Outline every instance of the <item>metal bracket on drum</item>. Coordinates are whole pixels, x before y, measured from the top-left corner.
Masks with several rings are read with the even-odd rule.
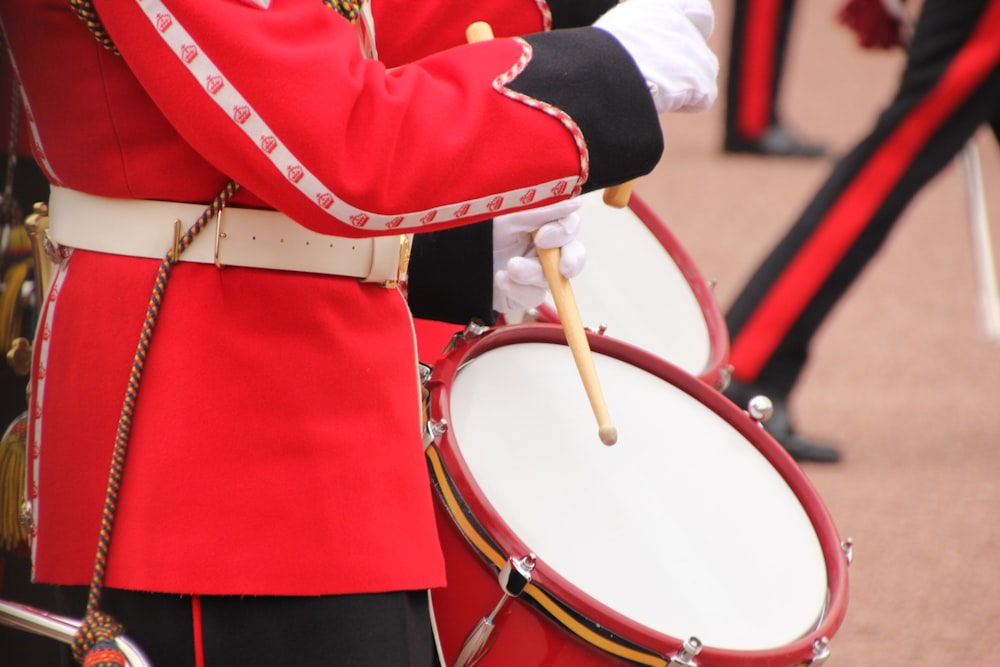
[[[421,362],[418,365],[419,380],[422,393],[422,408],[423,412],[422,417],[423,424],[422,433],[423,444],[425,448],[446,433],[448,429],[448,424],[446,420],[434,421],[429,418],[429,409],[428,405],[429,397],[427,386],[433,372],[432,367]]]
[[[443,354],[447,354],[455,349],[460,341],[465,341],[473,338],[477,338],[486,332],[491,328],[478,320],[474,319],[467,324],[465,329],[454,334],[446,345],[442,352]]]
[[[772,417],[774,412],[774,406],[772,401],[769,397],[762,395],[752,396],[748,402],[746,410],[747,414],[758,424],[762,424]]]
[[[425,448],[433,442],[444,435],[448,431],[449,425],[446,419],[442,419],[437,421],[432,420],[428,420],[425,427],[423,435]]]
[[[725,391],[730,385],[732,381],[732,375],[735,367],[731,364],[728,364],[719,370],[719,376],[716,388],[720,391]]]
[[[467,637],[452,667],[470,667],[478,662],[487,652],[492,644],[492,634],[495,629],[495,619],[504,605],[510,598],[520,596],[532,579],[532,573],[537,560],[533,553],[518,559],[510,556],[497,576],[503,595],[490,614],[480,620]]]
[[[849,567],[853,562],[853,551],[854,543],[853,538],[848,537],[842,542],[841,547],[844,553],[845,559]]]
[[[820,667],[830,658],[829,639],[824,636],[815,640],[813,644],[813,657],[810,663],[811,666]]]
[[[701,651],[703,647],[702,642],[696,637],[691,636],[683,645],[680,650],[675,656],[671,658],[669,663],[670,667],[698,667],[697,663],[693,660]]]

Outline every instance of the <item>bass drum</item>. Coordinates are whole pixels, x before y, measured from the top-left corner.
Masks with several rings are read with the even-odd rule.
[[[618,209],[603,204],[600,191],[582,196],[580,239],[587,251],[586,266],[571,282],[583,324],[589,329],[605,331],[608,336],[630,343],[664,359],[722,390],[729,381],[729,337],[724,318],[710,286],[688,254],[664,223],[638,195],[633,194],[627,208]],[[537,320],[544,322],[560,322],[550,295],[538,309]]]
[[[440,532],[448,571],[448,587],[430,593],[445,667],[585,667],[609,665],[775,667],[821,663],[846,611],[848,554],[823,503],[799,467],[757,422],[699,379],[633,345],[591,333],[589,339],[609,409],[620,436],[614,447],[602,444],[562,330],[558,325],[534,323],[504,326],[463,338],[435,365],[424,385],[428,395],[427,459],[436,496]]]

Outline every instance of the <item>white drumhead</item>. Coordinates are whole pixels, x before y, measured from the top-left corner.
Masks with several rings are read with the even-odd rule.
[[[779,648],[805,635],[820,620],[827,593],[827,572],[819,540],[807,514],[785,480],[742,434],[707,406],[660,377],[612,357],[595,353],[595,365],[619,439],[613,447],[603,445],[568,347],[534,342],[500,346],[468,361],[456,374],[450,396],[450,425],[453,438],[474,479],[498,515],[541,561],[590,597],[639,624],[675,638],[697,637],[707,646],[738,651]]]
[[[702,373],[710,364],[712,357],[711,337],[706,316],[689,282],[669,253],[641,219],[630,208],[618,209],[603,204],[602,191],[582,195],[580,239],[586,248],[587,256],[585,268],[572,282],[573,291],[584,325],[594,331],[604,324],[608,336],[625,341],[650,352],[695,375]],[[555,308],[550,295],[547,302],[550,308]]]

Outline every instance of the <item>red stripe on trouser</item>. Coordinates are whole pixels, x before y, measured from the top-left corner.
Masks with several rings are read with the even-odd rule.
[[[203,627],[201,607],[201,598],[197,595],[191,596],[192,612],[192,624],[193,642],[196,667],[205,667],[204,650]]]
[[[899,181],[916,155],[931,136],[992,70],[1000,59],[1000,0],[987,7],[974,34],[953,61],[938,83],[887,138],[830,209],[815,231],[768,292],[752,315],[731,343],[730,358],[737,379],[746,384],[755,380],[780,343],[860,234],[890,191]]]
[[[752,140],[758,138],[769,126],[771,115],[771,92],[774,85],[778,30],[782,0],[748,0],[746,11],[738,65],[740,73],[738,88],[740,98],[736,106],[737,111],[736,126],[741,137]]]

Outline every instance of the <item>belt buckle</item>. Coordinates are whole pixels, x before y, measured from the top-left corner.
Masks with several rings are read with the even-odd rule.
[[[219,207],[216,217],[216,225],[213,256],[215,265],[217,269],[221,270],[226,267],[221,261],[220,257],[221,241],[227,237],[223,230],[223,213],[225,206],[224,204]]]
[[[408,268],[412,247],[412,234],[403,234],[399,236],[400,242],[397,271],[395,280],[387,280],[380,283],[380,287],[391,288],[402,286],[405,288],[408,279]]]

